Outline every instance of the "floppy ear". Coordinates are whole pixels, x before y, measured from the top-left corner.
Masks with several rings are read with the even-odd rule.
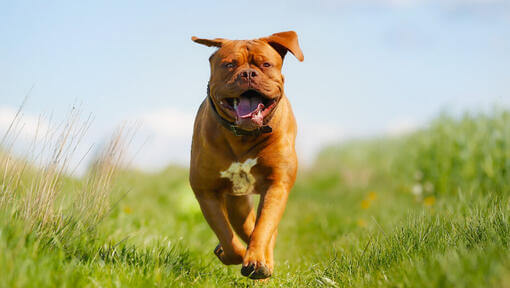
[[[304,61],[304,56],[299,46],[297,33],[293,31],[282,32],[273,34],[267,37],[261,38],[261,40],[266,41],[270,45],[280,54],[283,59],[288,50],[300,61]]]
[[[192,36],[191,39],[195,42],[210,47],[214,46],[215,47],[221,47],[222,45],[222,44],[227,40],[222,38],[208,39],[199,38],[195,36]]]

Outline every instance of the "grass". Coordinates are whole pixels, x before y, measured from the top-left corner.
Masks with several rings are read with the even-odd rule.
[[[212,253],[217,241],[204,220],[187,182],[187,168],[169,167],[163,171],[151,174],[128,170],[117,170],[122,150],[120,146],[109,146],[99,159],[111,159],[105,169],[98,160],[83,179],[70,178],[63,173],[49,176],[28,162],[2,154],[0,183],[5,204],[0,211],[0,287],[115,287],[119,286],[150,287],[248,287],[257,286],[280,287],[507,287],[510,279],[510,112],[496,111],[489,114],[474,114],[456,118],[445,115],[439,117],[422,130],[396,138],[382,138],[356,141],[326,148],[319,156],[314,166],[300,173],[282,221],[276,251],[276,272],[269,282],[254,282],[241,276],[238,267],[222,266]],[[40,194],[41,179],[56,179],[51,191],[55,194],[49,219],[66,219],[43,222],[36,212],[22,217],[27,195]]]

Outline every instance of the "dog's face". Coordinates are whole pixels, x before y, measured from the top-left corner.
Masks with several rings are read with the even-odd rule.
[[[273,113],[283,95],[284,78],[281,71],[284,56],[288,50],[302,62],[303,55],[299,47],[296,32],[290,31],[274,34],[268,37],[252,40],[201,39],[193,37],[193,41],[209,46],[215,46],[220,48],[210,57],[211,74],[209,84],[210,94],[217,111],[224,118],[234,123],[245,130],[253,130],[263,125],[265,120]]]
[[[282,96],[284,79],[281,74],[282,58],[266,41],[258,40],[248,41],[238,40],[225,42],[219,50],[211,56],[210,61],[211,66],[210,93],[218,109],[228,119],[235,121],[237,125],[250,130],[263,125],[263,121],[274,109]]]

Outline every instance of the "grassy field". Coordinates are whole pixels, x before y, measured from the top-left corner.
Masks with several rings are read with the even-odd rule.
[[[465,115],[459,118],[440,116],[422,130],[396,138],[384,138],[355,141],[324,149],[313,166],[300,172],[281,224],[276,250],[276,266],[274,276],[268,282],[255,282],[240,276],[240,266],[224,267],[211,252],[218,242],[205,222],[187,182],[187,169],[179,167],[170,167],[154,175],[133,171],[113,172],[118,150],[112,145],[83,179],[72,179],[48,169],[42,172],[19,160],[0,154],[0,173],[0,287],[124,287],[128,286],[197,287],[246,287],[257,286],[280,287],[510,287],[510,112],[494,112],[490,114]],[[44,200],[38,202],[28,201],[36,196]],[[47,209],[38,211],[41,202]]]

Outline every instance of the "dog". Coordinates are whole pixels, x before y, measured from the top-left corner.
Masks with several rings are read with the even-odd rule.
[[[285,55],[290,52],[300,61],[305,60],[295,31],[287,31],[252,40],[207,39],[192,37],[192,41],[206,46],[219,48],[210,56],[210,75],[206,99],[202,102],[195,119],[192,142],[189,181],[205,218],[220,242],[213,252],[225,265],[242,264],[241,274],[252,279],[264,279],[271,276],[274,268],[273,255],[278,226],[285,209],[290,190],[295,182],[298,164],[295,148],[297,125],[290,103],[284,93],[284,77],[281,70]],[[260,194],[260,199],[256,214],[251,199],[251,194]]]

